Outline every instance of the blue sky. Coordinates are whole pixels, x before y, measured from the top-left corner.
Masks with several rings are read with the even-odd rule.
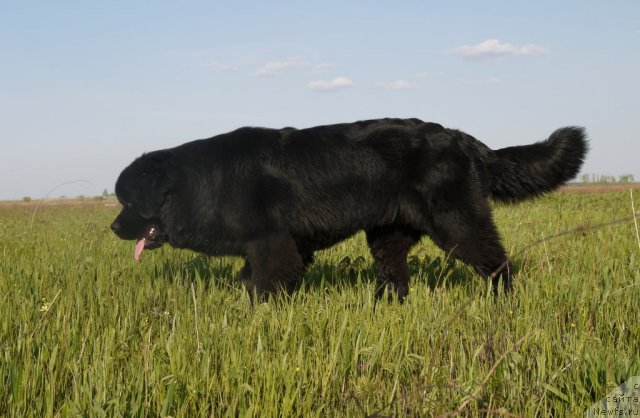
[[[124,1],[96,2],[59,0],[43,2],[1,0],[0,7],[0,199],[54,196],[94,195],[113,190],[118,173],[142,152],[168,147],[245,126],[300,127],[381,117],[416,117],[466,131],[494,148],[540,141],[561,125],[585,125],[593,147],[583,172],[614,175],[630,173],[640,180],[640,1],[605,1],[350,1],[292,2],[282,1]]]

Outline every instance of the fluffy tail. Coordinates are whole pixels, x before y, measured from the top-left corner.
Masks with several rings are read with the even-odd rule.
[[[588,149],[588,145],[584,129],[580,127],[566,127],[556,130],[547,140],[529,145],[504,148],[494,151],[496,158],[488,167],[491,177],[491,197],[497,201],[516,202],[551,191],[566,183],[577,175],[582,165]]]

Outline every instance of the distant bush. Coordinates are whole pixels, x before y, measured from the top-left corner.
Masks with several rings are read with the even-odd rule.
[[[635,181],[634,176],[633,174],[624,174],[619,177],[619,183],[632,183]]]
[[[32,200],[32,198],[28,196],[24,196],[22,200],[25,202],[31,202]]]
[[[609,175],[587,174],[582,174],[582,182],[586,184],[608,184],[629,183],[633,183],[635,180],[633,174],[626,174],[620,175],[618,179],[614,176]]]

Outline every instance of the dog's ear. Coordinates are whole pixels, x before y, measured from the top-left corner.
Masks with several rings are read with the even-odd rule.
[[[145,218],[150,219],[158,216],[161,208],[169,194],[173,192],[175,181],[175,174],[174,170],[173,159],[169,152],[165,151],[159,151],[148,155],[140,173],[141,179],[140,197],[137,204],[140,215]]]
[[[157,151],[141,156],[122,172],[116,184],[116,194],[127,203],[131,203],[140,216],[147,219],[155,218],[159,216],[161,208],[167,197],[173,192],[176,179],[176,169],[173,163],[173,157],[169,151]]]

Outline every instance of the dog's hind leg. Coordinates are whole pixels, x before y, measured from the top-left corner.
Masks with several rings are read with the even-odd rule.
[[[267,299],[269,295],[283,291],[289,294],[293,291],[297,283],[301,278],[304,272],[305,265],[293,239],[287,232],[278,232],[253,240],[247,245],[246,254],[247,259],[245,265],[240,273],[240,277],[253,300],[263,301]]]
[[[395,226],[384,226],[366,230],[367,241],[375,261],[376,273],[376,290],[375,295],[376,299],[380,299],[384,294],[387,288],[394,292],[401,303],[407,295],[409,288],[409,281],[410,275],[407,263],[407,256],[409,251],[414,244],[418,242],[420,235],[418,232],[407,228]],[[392,299],[393,295],[389,293],[389,298]]]
[[[507,257],[491,215],[489,204],[485,200],[457,208],[440,208],[430,214],[431,218],[426,232],[435,243],[446,252],[466,263],[470,264],[481,275],[492,280],[492,288],[496,292],[500,281],[506,291],[510,291],[512,286],[512,267]]]

